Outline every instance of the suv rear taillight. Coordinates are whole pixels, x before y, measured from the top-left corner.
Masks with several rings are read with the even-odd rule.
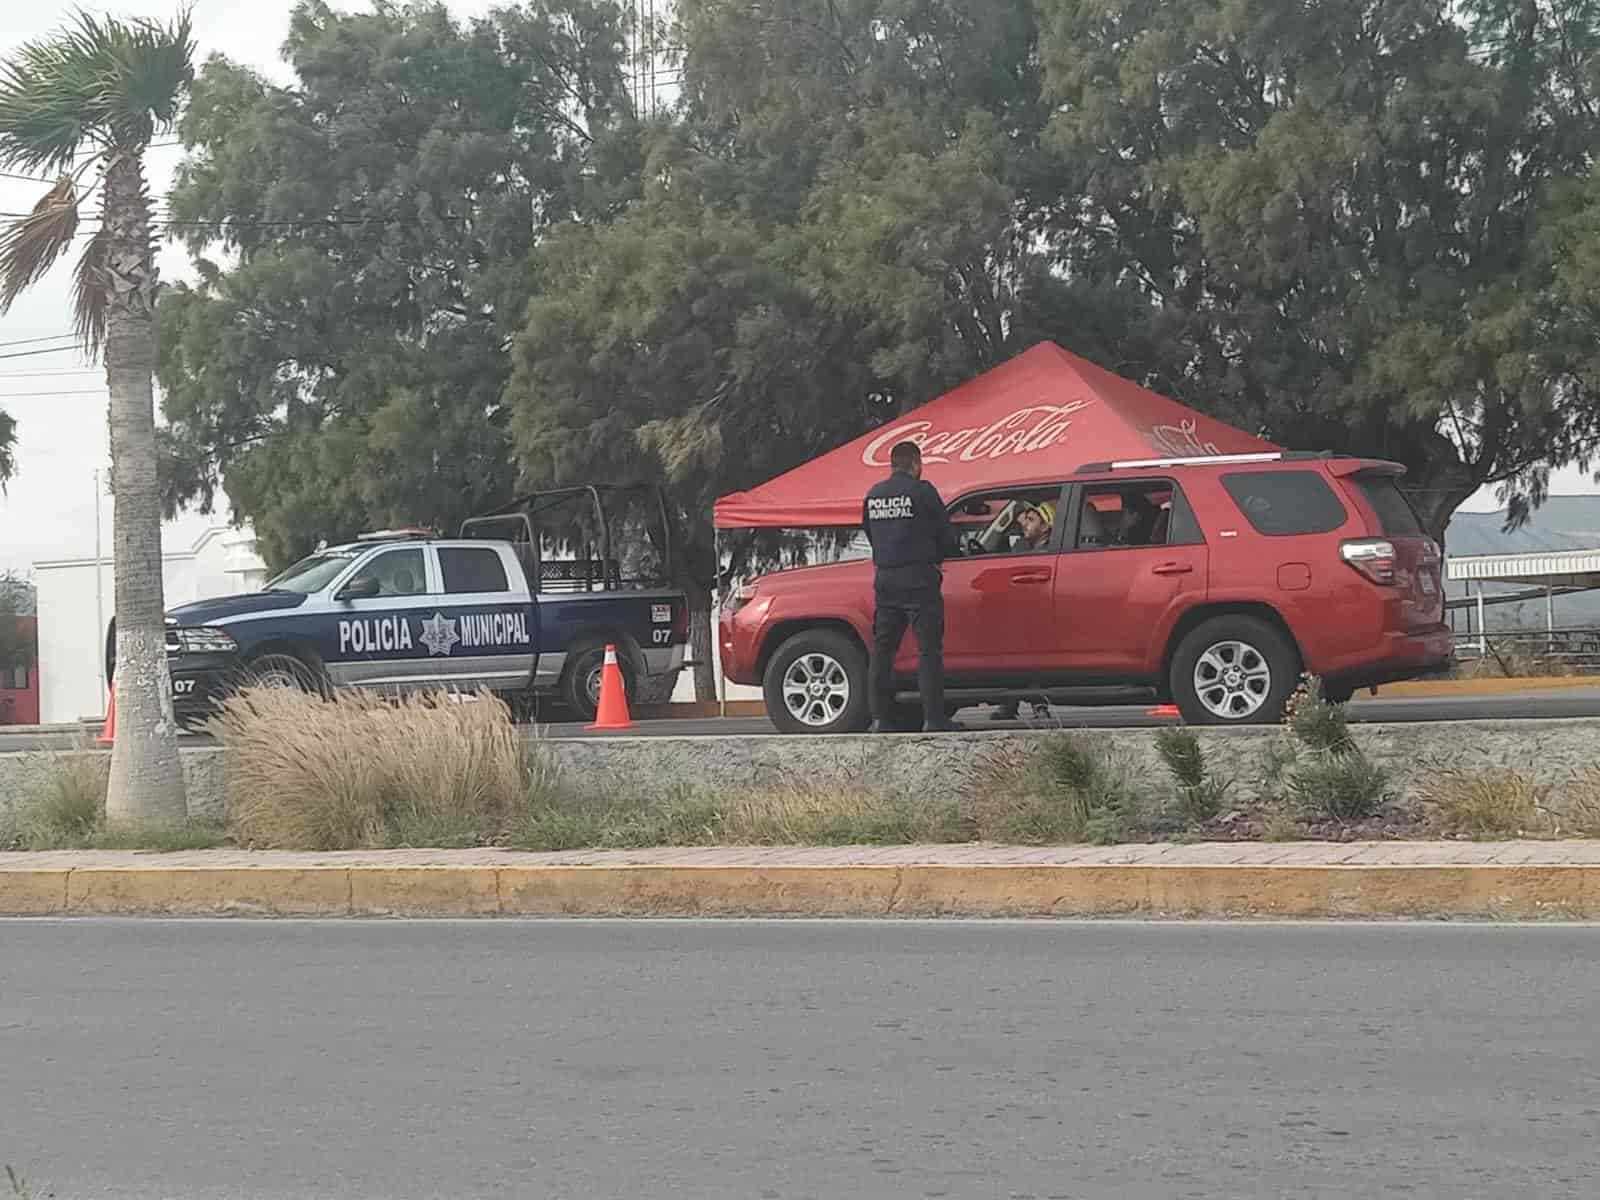
[[[1389,586],[1396,582],[1396,550],[1392,542],[1384,539],[1357,539],[1342,542],[1340,548],[1341,558],[1375,584]]]

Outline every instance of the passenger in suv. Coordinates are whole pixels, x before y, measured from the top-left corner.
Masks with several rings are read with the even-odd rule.
[[[1272,454],[1091,464],[1064,479],[1037,478],[960,497],[950,507],[964,555],[945,564],[947,705],[1046,699],[1068,704],[1172,701],[1190,724],[1276,722],[1303,674],[1320,675],[1332,699],[1347,699],[1357,688],[1428,673],[1449,661],[1450,635],[1444,621],[1441,555],[1395,484],[1404,468],[1380,461],[1309,454]],[[848,562],[773,574],[744,585],[723,611],[720,634],[724,667],[733,682],[762,685],[773,722],[788,732],[839,732],[866,728],[866,650],[871,624],[871,564]],[[1030,544],[1012,530],[1023,506],[1053,503],[1057,520],[1043,544]],[[915,656],[907,644],[895,662],[896,679],[906,693],[914,690]]]

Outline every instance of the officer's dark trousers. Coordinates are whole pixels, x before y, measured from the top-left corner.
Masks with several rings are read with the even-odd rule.
[[[942,594],[942,574],[936,566],[878,568],[875,580],[874,636],[869,675],[869,698],[873,719],[889,727],[895,723],[893,690],[891,682],[893,660],[908,626],[912,629],[920,649],[919,688],[926,726],[931,727],[945,722],[944,701],[943,643],[945,618]]]

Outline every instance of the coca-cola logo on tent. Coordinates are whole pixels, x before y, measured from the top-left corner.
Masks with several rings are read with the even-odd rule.
[[[1160,425],[1151,427],[1148,439],[1153,447],[1161,454],[1173,457],[1199,457],[1220,455],[1222,452],[1216,443],[1199,439],[1196,421],[1184,420],[1177,425]]]
[[[1063,405],[1038,405],[1019,409],[986,425],[949,430],[936,429],[932,422],[923,420],[906,422],[888,427],[868,444],[862,454],[862,462],[868,466],[885,467],[890,465],[889,452],[899,441],[911,441],[920,447],[924,463],[969,462],[1035,453],[1061,443],[1069,431],[1072,416],[1090,405],[1091,400],[1076,400]]]

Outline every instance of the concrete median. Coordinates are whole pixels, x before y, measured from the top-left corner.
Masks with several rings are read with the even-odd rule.
[[[19,916],[481,917],[485,916],[790,917],[994,917],[1600,919],[1600,841],[1479,843],[1223,844],[1042,848],[983,846],[770,849],[733,848],[533,854],[482,850],[308,854],[207,851],[160,855],[102,852],[0,853],[0,914]]]

